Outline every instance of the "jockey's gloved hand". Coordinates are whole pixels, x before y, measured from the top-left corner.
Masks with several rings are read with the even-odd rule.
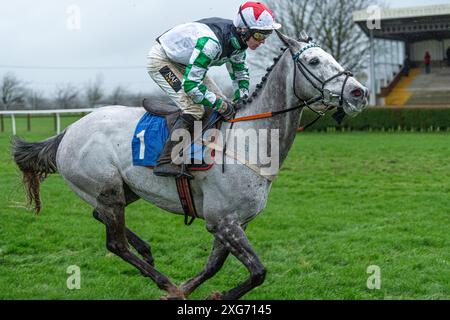
[[[235,114],[235,109],[233,105],[230,101],[228,101],[225,99],[224,98],[221,104],[218,108],[218,111],[226,121],[232,120]]]
[[[234,106],[236,111],[237,111],[243,108],[247,103],[248,95],[244,95],[243,97],[238,99],[239,100],[234,101]]]

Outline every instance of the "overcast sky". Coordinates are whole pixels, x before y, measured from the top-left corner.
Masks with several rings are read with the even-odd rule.
[[[232,19],[243,0],[197,0],[193,1],[171,0],[167,1],[157,0],[98,0],[94,1],[82,0],[17,0],[2,2],[0,6],[0,77],[10,70],[32,87],[50,94],[54,91],[57,83],[72,83],[78,86],[82,86],[89,81],[93,81],[101,73],[106,90],[111,90],[115,85],[122,84],[132,91],[148,92],[157,89],[145,70],[146,55],[158,35],[175,25],[208,17],[218,16]],[[385,2],[391,7],[400,7],[439,4],[450,4],[450,0],[394,0]],[[216,69],[212,74],[219,78],[224,72]],[[79,26],[76,17],[77,9],[80,13]],[[110,69],[110,67],[127,67],[127,69]],[[73,67],[73,69],[57,69],[56,67]]]

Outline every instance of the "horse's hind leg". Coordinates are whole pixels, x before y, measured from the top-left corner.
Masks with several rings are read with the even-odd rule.
[[[181,290],[186,297],[192,293],[195,289],[207,280],[211,278],[220,270],[229,254],[229,250],[219,241],[215,239],[213,246],[212,252],[210,254],[206,265],[204,269],[196,276],[182,284],[180,287]]]
[[[178,288],[172,283],[168,277],[158,271],[146,261],[142,260],[138,257],[129,249],[128,244],[124,213],[125,205],[125,201],[119,200],[124,198],[120,191],[114,190],[110,190],[102,193],[98,198],[97,218],[105,224],[107,236],[107,246],[108,250],[119,256],[125,261],[136,267],[143,275],[151,278],[156,283],[159,288],[168,292],[170,297],[181,298],[185,298]]]
[[[216,226],[208,226],[208,230],[214,234],[216,240],[220,241],[249,271],[250,275],[249,279],[228,291],[221,294],[215,293],[208,298],[213,299],[220,299],[233,300],[238,299],[251,290],[264,282],[266,271],[250,244],[243,229],[235,220],[226,218],[226,219]]]
[[[132,245],[135,250],[142,256],[144,260],[152,266],[154,266],[154,259],[151,252],[151,248],[149,244],[143,240],[141,239],[128,228],[124,228],[126,229],[126,237],[129,244]],[[103,223],[104,222],[100,219],[99,214],[96,210],[94,210],[93,215],[95,219]]]

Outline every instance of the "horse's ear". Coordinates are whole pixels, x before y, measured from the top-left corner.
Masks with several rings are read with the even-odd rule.
[[[307,35],[309,34],[307,34],[303,29],[300,33],[300,38],[299,40],[307,43],[311,40],[313,39]]]
[[[283,43],[290,48],[294,48],[299,45],[297,43],[294,39],[292,39],[286,35],[276,30],[275,30],[278,36]]]

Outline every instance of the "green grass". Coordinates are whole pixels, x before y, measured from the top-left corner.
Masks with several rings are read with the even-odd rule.
[[[299,134],[279,177],[273,186],[267,209],[248,226],[247,235],[268,271],[265,283],[245,296],[246,299],[450,299],[450,135],[433,133],[352,133],[318,134]],[[51,176],[42,184],[41,193],[44,206],[40,216],[35,216],[23,209],[24,193],[20,183],[20,176],[9,155],[9,133],[0,133],[0,299],[158,299],[163,293],[148,279],[141,276],[138,271],[106,250],[104,226],[92,219],[92,209],[76,196],[58,175]],[[183,225],[182,217],[168,214],[143,201],[139,201],[127,208],[127,224],[139,235],[151,244],[158,269],[179,283],[200,271],[208,256],[212,240],[199,219],[190,228]],[[235,258],[229,258],[220,272],[191,295],[195,299],[205,298],[210,292],[228,289],[247,277],[247,272]],[[26,133],[26,127],[19,127],[19,134],[29,139],[42,139],[52,135],[52,119],[35,123],[32,133]],[[66,288],[67,268],[70,264],[81,267],[81,290],[70,290]],[[372,264],[381,268],[381,290],[367,289],[367,268]]]

